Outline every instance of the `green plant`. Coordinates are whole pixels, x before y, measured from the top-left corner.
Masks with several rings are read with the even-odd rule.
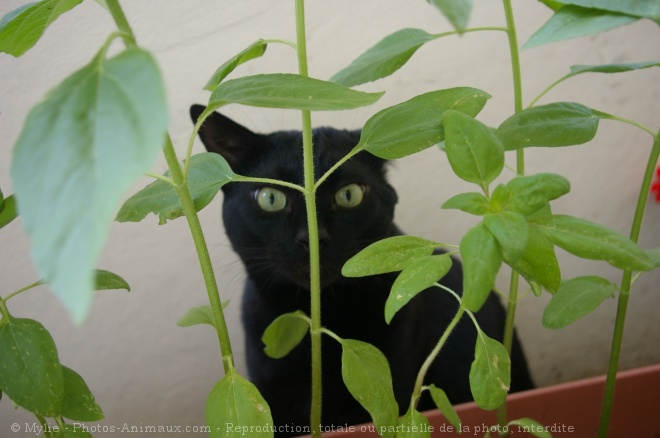
[[[654,140],[631,235],[632,241],[591,222],[550,213],[549,202],[569,192],[568,180],[552,174],[524,175],[524,148],[531,146],[564,146],[589,141],[595,134],[600,119],[622,119],[572,102],[544,105],[523,110],[518,46],[510,1],[504,0],[508,27],[466,29],[471,1],[431,2],[449,17],[458,30],[434,35],[413,28],[392,34],[329,82],[308,78],[303,0],[296,0],[297,41],[259,40],[221,66],[205,87],[211,91],[207,112],[198,121],[181,164],[166,133],[167,120],[162,80],[150,54],[137,46],[132,30],[116,0],[101,1],[116,21],[118,33],[111,35],[92,62],[58,86],[32,111],[16,148],[12,168],[21,216],[35,243],[34,257],[44,282],[49,283],[78,322],[84,317],[93,297],[96,262],[119,201],[138,176],[148,171],[161,146],[170,169],[126,202],[115,218],[120,221],[137,221],[154,212],[162,222],[186,215],[208,291],[210,306],[193,309],[182,319],[181,326],[206,322],[216,328],[226,374],[211,391],[207,405],[207,422],[215,437],[227,422],[260,428],[272,424],[266,405],[250,383],[236,371],[214,275],[196,212],[208,205],[223,184],[256,180],[235,174],[220,156],[209,154],[190,155],[195,134],[208,112],[230,103],[301,110],[304,143],[305,183],[303,187],[272,180],[300,191],[305,197],[309,218],[312,314],[291,313],[274,321],[264,337],[272,356],[284,355],[309,332],[313,341],[314,391],[312,433],[320,435],[321,336],[325,334],[342,345],[346,367],[345,383],[355,394],[376,392],[383,395],[365,406],[385,436],[393,436],[398,424],[405,431],[426,421],[414,408],[421,391],[428,390],[454,425],[460,422],[439,387],[422,387],[423,368],[407,415],[398,421],[391,391],[388,365],[374,348],[357,340],[342,339],[322,328],[315,192],[332,170],[315,182],[313,174],[310,111],[350,109],[375,102],[381,94],[359,92],[345,87],[384,77],[405,63],[421,45],[444,36],[477,31],[506,32],[510,42],[517,112],[495,131],[474,119],[489,98],[485,92],[467,87],[429,92],[377,113],[365,124],[360,144],[337,167],[362,149],[384,158],[399,158],[442,142],[456,176],[477,185],[481,191],[463,194],[446,201],[444,208],[457,208],[484,218],[482,222],[465,235],[458,246],[466,269],[465,290],[456,319],[479,309],[503,261],[514,269],[509,296],[508,323],[504,346],[481,335],[476,347],[477,358],[471,378],[478,404],[491,410],[503,404],[508,383],[507,351],[510,347],[520,273],[536,294],[545,289],[555,293],[543,322],[558,327],[582,316],[618,289],[622,316],[617,321],[611,370],[615,370],[632,271],[647,271],[658,265],[658,251],[644,252],[636,246],[645,200],[660,150],[658,135],[645,127]],[[86,420],[62,406],[61,398],[70,386],[83,387],[58,362],[54,345],[39,324],[12,317],[5,302],[28,287],[3,297],[1,304],[0,336],[3,359],[14,343],[29,342],[12,333],[24,327],[42,346],[37,354],[48,363],[30,373],[47,381],[64,381],[52,395],[31,391],[32,381],[21,380],[26,371],[7,369],[0,376],[0,387],[14,402],[35,413],[48,435],[56,430],[45,419],[53,416],[59,428],[67,430],[63,419]],[[376,244],[346,264],[345,275],[363,275],[402,270],[396,293],[412,298],[416,292],[433,285],[446,271],[450,258],[430,255],[440,243],[408,237]],[[8,14],[0,24],[0,49],[17,56],[29,49],[50,22],[82,0],[44,0]],[[658,20],[657,10],[633,9],[633,2],[602,2],[589,11],[548,1],[557,11],[554,21],[577,16],[577,28],[584,32],[627,23],[640,16]],[[581,277],[562,284],[554,252],[554,244],[585,258],[604,260],[626,271],[619,287],[596,277]],[[274,74],[224,80],[238,65],[263,55],[268,44],[283,43],[296,49],[299,75]],[[610,73],[657,66],[658,62],[573,68],[565,78],[589,72]],[[517,177],[491,190],[491,184],[503,169],[505,151],[515,150],[518,162]],[[47,141],[52,154],[43,158],[43,172],[34,172],[35,147]],[[12,196],[0,204],[1,226],[14,218]],[[78,210],[92,203],[96,206],[81,236]],[[532,40],[535,45],[551,41],[559,34],[549,25]],[[119,37],[128,48],[108,60],[107,48]],[[140,99],[120,99],[116,79]],[[55,228],[72,250],[65,252],[59,240],[44,237]],[[116,144],[116,132],[121,132],[126,150],[107,151]],[[565,298],[574,296],[576,290],[585,295],[577,309]],[[391,301],[385,311],[389,319],[404,303]],[[451,324],[426,364],[426,368],[451,332]],[[604,405],[602,435],[606,434],[608,401]],[[401,255],[399,264],[388,265],[392,251]],[[500,410],[500,427],[508,423],[505,412]],[[50,404],[47,408],[31,403],[31,398]],[[81,108],[88,109],[88,119],[80,119]],[[76,403],[89,414],[95,407]],[[362,378],[366,372],[380,376],[376,379]],[[500,366],[491,370],[489,364],[496,358]],[[592,17],[603,18],[594,29]],[[100,175],[89,171],[101,164]],[[627,9],[610,11],[622,3]]]

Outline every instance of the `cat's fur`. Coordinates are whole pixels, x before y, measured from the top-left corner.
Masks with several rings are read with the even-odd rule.
[[[322,288],[322,325],[343,338],[363,340],[379,348],[387,357],[391,367],[395,394],[402,415],[407,410],[418,370],[456,312],[458,301],[448,293],[436,288],[422,292],[400,311],[388,326],[384,318],[384,304],[397,273],[360,278],[343,278],[340,272],[344,263],[367,245],[381,239],[402,234],[393,222],[397,194],[385,179],[385,161],[362,151],[338,169],[320,187],[316,196],[321,244]],[[309,314],[309,279],[306,214],[303,196],[298,191],[275,187],[288,195],[287,208],[275,213],[266,213],[258,207],[254,194],[261,186],[250,182],[224,185],[223,221],[231,244],[244,263],[247,273],[242,309],[246,340],[247,361],[250,378],[269,404],[277,427],[308,425],[310,416],[310,346],[308,337],[285,358],[272,360],[264,353],[261,338],[267,326],[281,314],[301,310]],[[257,134],[214,112],[201,127],[200,136],[208,151],[223,155],[237,174],[278,179],[298,184],[303,183],[301,132],[282,131],[264,135]],[[472,400],[468,379],[469,369],[474,357],[476,332],[472,322],[465,316],[453,332],[429,371],[426,381],[444,389],[453,404]],[[369,415],[353,398],[343,384],[340,369],[341,348],[334,339],[323,337],[323,426],[353,424],[370,421]],[[358,143],[360,132],[320,128],[313,131],[316,178],[320,176]],[[477,316],[481,328],[491,337],[501,339],[506,314],[497,298],[492,294]],[[514,339],[511,390],[529,389],[532,385],[520,344]],[[339,207],[334,200],[336,191],[352,183],[366,187],[364,199],[358,207],[348,209]],[[462,289],[461,263],[454,259],[453,268],[440,282],[460,294]],[[433,408],[427,393],[418,406],[420,410]],[[205,107],[195,105],[190,109],[195,122]]]

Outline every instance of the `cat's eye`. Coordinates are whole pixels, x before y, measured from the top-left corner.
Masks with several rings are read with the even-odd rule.
[[[342,188],[336,192],[335,197],[335,201],[338,206],[345,208],[352,208],[356,207],[362,203],[364,196],[365,191],[365,187],[359,184],[353,183]]]
[[[267,212],[278,212],[285,208],[287,204],[287,196],[282,191],[269,187],[264,187],[255,191],[254,195],[258,205],[263,210]]]

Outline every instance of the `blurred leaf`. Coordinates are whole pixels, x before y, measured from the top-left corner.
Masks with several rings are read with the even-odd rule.
[[[475,350],[475,359],[471,366],[469,377],[472,394],[477,405],[481,408],[487,410],[492,410],[498,408],[501,404],[505,402],[510,385],[510,360],[506,349],[500,342],[488,337],[483,331],[479,330]]]
[[[96,283],[95,290],[105,290],[124,289],[130,292],[130,286],[123,278],[118,275],[108,271],[97,269],[95,272],[95,281]]]
[[[484,191],[488,193],[488,185],[501,173],[504,163],[504,148],[492,129],[472,117],[456,111],[448,110],[442,116],[442,123],[445,129],[445,150],[452,168],[456,175],[466,181],[480,185]]]
[[[448,422],[457,430],[461,430],[461,420],[449,399],[444,391],[432,384],[428,388],[434,402],[437,407]]]
[[[538,30],[529,39],[521,48],[526,49],[540,46],[546,44],[594,34],[610,30],[617,27],[629,24],[639,19],[628,15],[604,11],[597,9],[585,8],[569,5],[561,8]]]
[[[660,267],[660,248],[653,248],[655,249],[645,251],[647,254],[656,268]]]
[[[582,144],[591,140],[597,132],[599,121],[603,114],[576,103],[559,102],[530,108],[515,114],[504,121],[496,131],[504,146],[505,150],[514,150],[532,146],[541,146],[552,147]]]
[[[158,179],[147,186],[129,198],[120,209],[115,219],[120,222],[138,222],[142,220],[150,213],[158,215],[160,224],[164,224],[168,220],[175,219],[184,215],[183,208],[174,187],[171,183]],[[187,185],[195,205],[196,210],[199,211],[208,205],[225,183],[241,179],[231,169],[225,159],[219,154],[207,152],[192,156],[189,169]],[[169,170],[164,176],[170,177]]]
[[[574,65],[570,67],[570,72],[568,76],[573,76],[585,73],[615,73],[626,72],[660,66],[660,62],[654,61],[645,62],[622,64],[590,65]]]
[[[150,169],[164,142],[168,120],[163,83],[156,63],[149,53],[137,48],[131,48],[110,59],[104,59],[104,49],[86,66],[72,75],[48,93],[44,99],[31,110],[14,150],[11,171],[22,221],[31,240],[31,252],[41,278],[48,283],[78,324],[84,319],[93,301],[94,270],[120,200],[137,179]]]
[[[396,236],[373,243],[361,251],[346,262],[342,269],[342,275],[349,277],[360,277],[400,271],[412,260],[431,255],[438,244],[428,240],[412,236]]]
[[[92,438],[92,435],[83,428],[78,424],[64,424],[62,428],[55,433],[55,438]]]
[[[632,15],[643,18],[648,18],[656,22],[660,23],[660,3],[654,0],[593,0],[555,0],[564,4],[570,4],[587,8],[592,8]]]
[[[205,86],[204,89],[212,91],[221,83],[223,79],[233,71],[238,66],[248,61],[262,56],[265,52],[267,48],[267,41],[260,39],[242,51],[220,66],[214,73]]]
[[[398,406],[394,396],[390,368],[386,358],[380,350],[370,344],[357,340],[341,339],[342,349],[342,376],[345,384],[352,396],[368,411],[377,430],[386,431],[381,437],[385,438],[394,436],[394,428],[398,423]]]
[[[396,438],[430,438],[433,430],[430,425],[429,420],[423,415],[412,407],[399,419],[397,429]]]
[[[100,420],[104,418],[104,414],[95,399],[82,377],[77,373],[66,366],[62,366],[63,377],[64,381],[64,396],[62,402],[61,415],[66,418],[77,421],[82,421],[87,422]]]
[[[177,326],[182,327],[187,327],[205,324],[215,327],[215,321],[213,315],[212,309],[210,305],[202,305],[189,309],[186,314],[177,321]],[[229,301],[224,301],[222,304],[223,310],[228,305]]]
[[[447,254],[440,255],[428,255],[417,258],[411,261],[406,265],[393,284],[390,294],[385,305],[385,318],[388,325],[396,313],[420,292],[432,286],[448,273],[452,265],[451,257]]]
[[[653,264],[647,254],[629,239],[601,225],[571,216],[561,215],[553,215],[553,216],[537,219],[532,222],[545,236],[556,245],[573,254],[586,259],[603,260],[618,268],[642,271],[654,269]]]
[[[556,11],[565,5],[560,2],[560,0],[537,0],[541,3],[542,3],[554,11]]]
[[[446,209],[456,209],[479,216],[481,216],[491,211],[491,206],[489,200],[483,194],[479,193],[470,192],[468,193],[462,193],[452,197],[443,204],[441,208]]]
[[[0,208],[0,229],[12,222],[18,215],[16,207],[15,197],[12,195],[3,199],[2,205]]]
[[[270,409],[267,403],[254,385],[239,375],[236,370],[231,369],[213,388],[208,397],[205,411],[206,423],[210,429],[210,437],[215,438],[243,438],[245,434],[244,430],[238,426],[249,425],[259,429],[261,433],[259,435],[265,438],[272,438],[274,427]],[[230,429],[228,425],[234,425]]]
[[[527,245],[528,233],[528,225],[526,220],[521,214],[514,212],[505,211],[497,213],[485,214],[483,223],[488,230],[496,239],[502,251],[502,256],[507,263],[514,263],[520,259]]]
[[[0,52],[4,52],[17,57],[20,56],[36,44],[48,26],[54,22],[59,16],[73,8],[82,2],[82,0],[44,0],[37,2],[29,3],[18,8],[4,16],[0,21]]]
[[[381,111],[369,119],[364,126],[359,143],[355,149],[359,150],[364,149],[381,158],[388,159],[402,158],[430,147],[444,140],[444,130],[440,123],[440,116],[447,110],[453,109],[474,117],[481,111],[490,95],[474,88],[462,87],[435,91],[417,96],[407,101]]]
[[[461,240],[460,249],[463,261],[463,296],[462,301],[466,308],[474,312],[478,311],[484,303],[491,291],[502,260],[501,250],[495,238],[482,222],[468,231]]]
[[[266,329],[261,339],[265,346],[264,351],[269,357],[277,359],[284,357],[302,341],[310,329],[310,323],[305,319],[306,315],[300,311],[281,315],[274,320]]]
[[[438,8],[442,13],[450,22],[455,29],[459,31],[464,31],[467,27],[473,4],[473,0],[426,0],[431,4]]]
[[[556,329],[564,327],[576,321],[596,309],[605,299],[614,297],[617,287],[616,285],[603,278],[594,276],[582,276],[563,282],[557,292],[552,298],[545,309],[542,321],[545,328]]]
[[[263,74],[235,79],[220,83],[214,90],[211,96],[205,112],[209,112],[227,104],[234,103],[252,106],[316,111],[352,109],[372,104],[379,100],[383,93],[369,93],[357,91],[338,84],[293,74]]]
[[[403,66],[422,45],[437,38],[437,36],[428,33],[420,29],[408,28],[397,31],[386,37],[357,58],[347,67],[335,74],[330,80],[345,86],[353,86],[376,80],[390,75]]]
[[[0,322],[0,352],[2,352],[2,361],[0,365],[0,388],[13,402],[29,411],[45,417],[55,417],[61,415],[61,407],[65,392],[63,373],[55,344],[51,336],[41,323],[31,319],[3,318]]]
[[[540,438],[552,438],[552,434],[546,431],[546,427],[540,423],[530,418],[521,418],[519,419],[510,421],[508,424],[510,426],[517,426],[521,427],[528,433],[535,437]]]

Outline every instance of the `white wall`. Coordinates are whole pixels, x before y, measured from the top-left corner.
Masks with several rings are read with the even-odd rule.
[[[99,293],[89,318],[82,327],[74,327],[59,302],[43,287],[10,300],[10,310],[17,316],[39,319],[54,335],[62,361],[83,375],[107,415],[103,426],[201,425],[206,395],[222,373],[217,341],[209,327],[177,328],[175,322],[189,308],[207,301],[186,223],[183,218],[159,227],[151,216],[140,224],[114,224],[100,266],[123,275],[132,286],[132,293],[114,291]],[[179,152],[184,150],[191,128],[187,113],[190,103],[204,103],[209,94],[201,89],[217,66],[258,38],[295,39],[292,1],[143,0],[122,2],[140,43],[156,55],[165,77],[172,120],[170,131]],[[550,171],[570,178],[574,192],[556,203],[555,212],[572,214],[600,222],[627,235],[651,137],[627,125],[604,121],[595,140],[584,146],[554,150],[529,150],[527,172]],[[512,90],[506,40],[503,33],[478,33],[436,41],[421,49],[404,69],[387,79],[361,88],[388,92],[374,107],[349,112],[312,114],[315,123],[355,129],[379,109],[426,91],[463,85],[481,88],[494,96],[479,118],[495,127],[512,112]],[[111,20],[95,2],[89,1],[57,20],[40,43],[20,59],[0,54],[0,186],[7,195],[13,191],[9,177],[10,154],[30,107],[65,76],[89,61],[113,28]],[[449,24],[424,1],[364,0],[307,1],[310,74],[323,79],[329,77],[385,35],[404,27],[418,27],[434,33],[449,30]],[[537,384],[544,385],[605,372],[615,305],[612,299],[584,320],[558,332],[544,329],[539,322],[548,297],[528,296],[520,303],[517,323]],[[461,213],[438,208],[449,196],[470,188],[452,175],[443,153],[429,150],[393,164],[390,176],[401,197],[396,220],[403,229],[428,238],[455,243],[476,220]],[[572,65],[658,60],[658,27],[650,22],[641,22],[600,35],[526,51],[522,55],[524,94],[526,103]],[[618,75],[583,75],[557,88],[543,101],[572,100],[657,128],[660,85],[657,69]],[[660,270],[639,279],[632,294],[621,367],[626,368],[660,361],[660,326],[658,321]],[[201,214],[223,297],[232,301],[227,310],[238,368],[244,370],[242,337],[238,314],[243,270],[229,247],[220,222],[220,197]],[[0,294],[5,295],[37,279],[19,220],[0,231]],[[253,130],[266,131],[299,127],[299,115],[295,112],[230,106],[225,112]],[[264,58],[241,67],[237,75],[296,70],[295,55],[288,47],[273,45]],[[551,15],[549,11],[535,2],[519,0],[514,2],[521,43]],[[621,274],[602,263],[581,261],[562,253],[561,260],[564,277],[596,273],[618,282]],[[660,247],[660,205],[649,201],[640,243],[644,248]],[[504,22],[500,1],[477,0],[471,26],[500,25]],[[0,402],[0,436],[12,422],[33,420],[5,399]],[[25,3],[21,0],[3,0],[0,16]],[[153,171],[164,171],[164,160],[160,157]],[[499,286],[505,291],[509,278],[503,273]]]

